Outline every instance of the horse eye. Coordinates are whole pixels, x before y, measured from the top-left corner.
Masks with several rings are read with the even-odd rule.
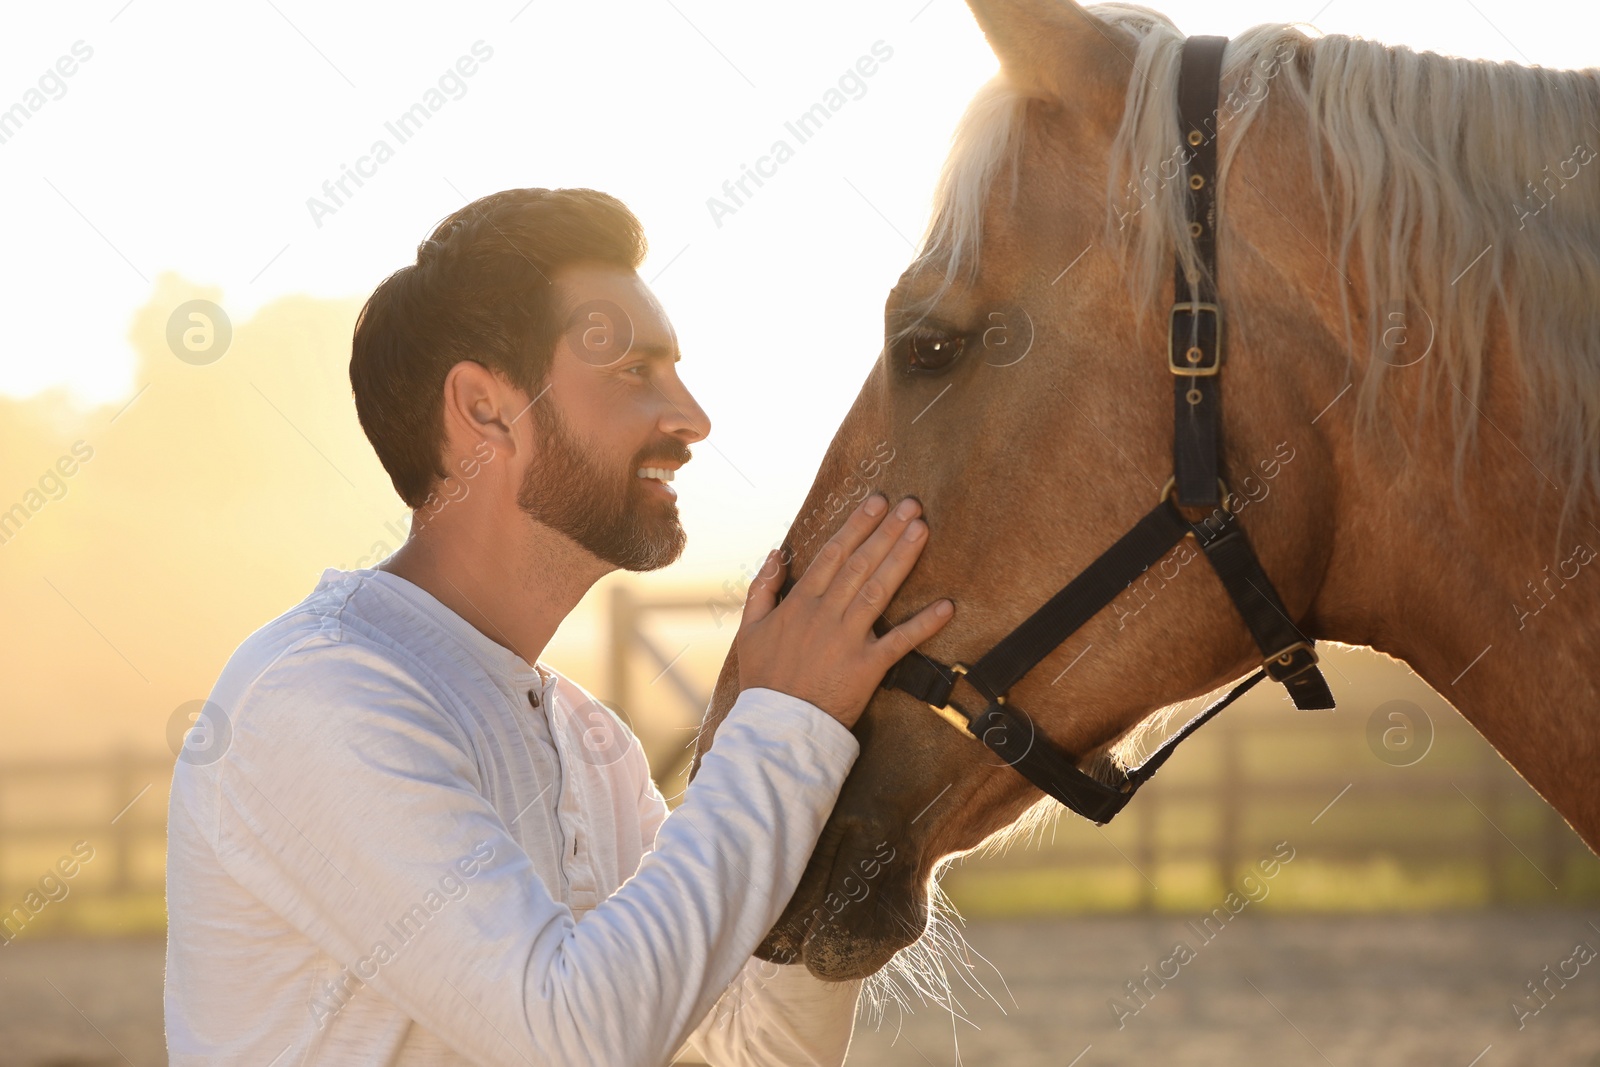
[[[904,362],[906,367],[913,372],[929,373],[941,371],[950,367],[962,355],[967,337],[927,328],[921,328],[910,333],[904,343]]]

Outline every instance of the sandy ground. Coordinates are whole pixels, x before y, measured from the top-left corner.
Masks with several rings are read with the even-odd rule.
[[[967,1064],[1024,1067],[1304,1065],[1311,1067],[1513,1067],[1600,1067],[1600,957],[1583,966],[1569,961],[1579,941],[1600,950],[1600,913],[1479,914],[1427,917],[1283,918],[1245,912],[1207,942],[1180,918],[1097,918],[973,922],[968,942],[990,962],[977,970],[993,1001],[960,986],[965,1021],[931,1005],[904,1016],[891,1006],[881,1028],[860,1025],[849,1063],[873,1067]],[[160,1011],[162,947],[158,940],[83,941],[37,939],[0,947],[0,1064],[22,1067],[148,1066],[164,1063]],[[1152,979],[1144,1006],[1128,997],[1125,984],[1170,959],[1180,938],[1194,954],[1162,988]],[[1548,1004],[1519,1027],[1513,1000],[1534,1006],[1524,987],[1547,967],[1578,973],[1563,987],[1551,980]],[[1120,1026],[1108,1003],[1120,993],[1125,1009]]]
[[[1600,959],[1565,967],[1578,975],[1554,993],[1546,1007],[1519,1024],[1510,1004],[1547,965],[1560,969],[1580,940],[1600,951],[1600,914],[1478,914],[1438,917],[1282,918],[1245,912],[1206,942],[1181,919],[1119,918],[975,923],[967,929],[969,942],[996,966],[976,970],[996,999],[987,1003],[963,988],[966,1022],[925,1009],[902,1017],[891,1007],[880,1030],[859,1025],[849,1063],[876,1067],[966,1064],[1035,1067],[1306,1065],[1310,1067],[1513,1067],[1600,1067]],[[1126,984],[1170,959],[1164,973],[1178,975],[1163,988],[1152,979],[1144,1007],[1127,995]],[[1180,939],[1195,953],[1186,965],[1172,951]],[[1131,1013],[1114,1014],[1109,1003],[1117,995]],[[1003,972],[1009,997],[994,979]]]

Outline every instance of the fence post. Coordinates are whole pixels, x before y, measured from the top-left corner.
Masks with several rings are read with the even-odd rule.
[[[1222,780],[1220,784],[1220,837],[1217,855],[1219,877],[1223,894],[1228,892],[1233,885],[1239,851],[1239,826],[1242,795],[1241,770],[1242,766],[1241,749],[1243,733],[1234,721],[1229,721],[1221,733],[1222,753]]]
[[[1562,816],[1548,802],[1541,805],[1543,816],[1543,851],[1547,867],[1545,874],[1551,879],[1567,880],[1565,873],[1568,855],[1566,838],[1564,832],[1567,826]]]
[[[114,855],[111,893],[119,897],[127,895],[131,889],[134,841],[131,823],[119,818],[110,826]],[[118,807],[129,802],[134,794],[134,755],[126,745],[121,745],[112,756],[112,773],[113,805]]]
[[[630,667],[637,622],[637,603],[631,587],[619,581],[610,589],[609,618],[609,630],[611,654],[609,665],[609,698],[618,706],[631,714]]]
[[[1152,912],[1155,907],[1155,892],[1153,880],[1157,857],[1157,832],[1158,828],[1157,809],[1162,790],[1158,787],[1147,792],[1139,798],[1137,806],[1139,813],[1135,824],[1138,838],[1136,851],[1141,867],[1139,906],[1141,911]]]
[[[1500,827],[1504,820],[1504,793],[1493,779],[1500,758],[1491,746],[1483,745],[1480,749],[1479,767],[1476,782],[1481,798],[1484,816],[1481,829],[1489,902],[1496,906],[1504,905],[1508,897],[1505,870],[1505,840]]]

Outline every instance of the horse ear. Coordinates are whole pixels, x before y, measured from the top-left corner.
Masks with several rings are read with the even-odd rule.
[[[1071,101],[1098,94],[1097,90],[1114,89],[1119,98],[1133,72],[1130,59],[1113,43],[1114,32],[1073,0],[966,0],[1008,78],[1020,93],[1057,101]]]

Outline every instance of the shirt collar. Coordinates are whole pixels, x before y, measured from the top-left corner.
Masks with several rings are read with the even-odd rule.
[[[324,582],[353,578],[366,580],[395,595],[453,639],[496,676],[515,686],[536,685],[546,690],[554,679],[554,673],[541,663],[529,664],[521,655],[483,633],[461,616],[418,585],[387,571],[371,568],[347,572],[329,567],[321,577]]]

